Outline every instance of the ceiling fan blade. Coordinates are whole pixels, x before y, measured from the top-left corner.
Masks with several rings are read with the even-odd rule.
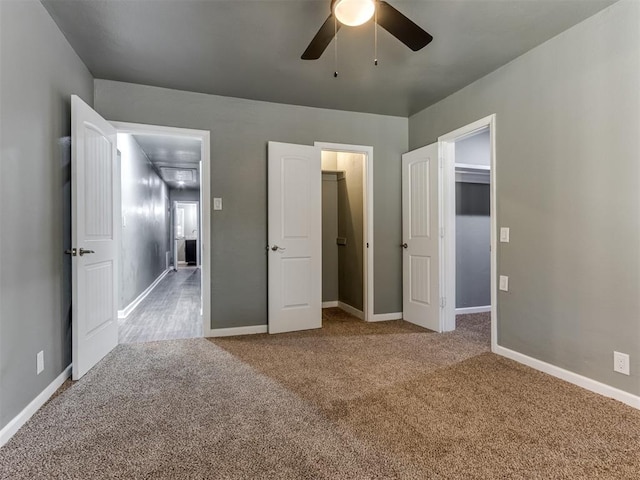
[[[431,35],[393,7],[384,1],[378,1],[377,23],[412,50],[417,51],[429,44],[434,39]]]
[[[336,23],[333,14],[331,14],[320,28],[301,57],[302,59],[311,60],[319,59],[335,35],[336,31],[339,30],[342,25],[337,21],[337,30],[336,29]]]

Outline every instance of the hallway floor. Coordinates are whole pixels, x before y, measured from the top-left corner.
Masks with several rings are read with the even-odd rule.
[[[127,318],[119,320],[119,343],[136,343],[163,340],[169,340],[202,337],[202,318],[200,314],[201,298],[201,270],[197,267],[182,267],[175,271],[170,271],[165,277]]]

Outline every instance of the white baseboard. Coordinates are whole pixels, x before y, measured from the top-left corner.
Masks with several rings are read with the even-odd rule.
[[[376,314],[372,315],[372,318],[368,321],[373,322],[385,321],[396,320],[401,320],[403,317],[403,312],[394,312],[396,313]]]
[[[133,301],[126,307],[122,310],[118,310],[118,319],[126,319],[135,309],[150,293],[171,270],[167,269],[158,276],[159,277]]]
[[[461,314],[466,314],[481,313],[490,312],[491,310],[491,305],[486,305],[488,306],[469,307],[457,308],[455,310],[456,315]]]
[[[364,319],[364,313],[360,310],[359,310],[354,307],[343,302],[338,301],[338,308],[339,308],[352,315],[360,319]]]
[[[640,397],[589,378],[553,365],[528,356],[501,346],[494,346],[493,352],[500,355],[538,370],[588,390],[619,401],[640,410]]]
[[[66,380],[70,377],[72,366],[68,365],[65,369],[57,378],[52,381],[49,385],[0,431],[0,447],[4,446],[13,436],[49,399]]]
[[[257,325],[255,326],[236,327],[230,328],[224,328],[212,329],[208,332],[210,337],[219,337],[234,336],[254,334],[260,334],[268,332],[268,325]]]
[[[322,302],[322,308],[330,308],[337,307],[339,306],[339,302],[337,301],[330,301],[326,302]]]

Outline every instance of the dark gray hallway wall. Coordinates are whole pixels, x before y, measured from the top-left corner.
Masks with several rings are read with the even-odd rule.
[[[166,268],[166,255],[169,250],[168,232],[170,228],[169,191],[132,135],[128,134],[118,134],[118,148],[121,153],[121,210],[124,219],[121,230],[119,301],[119,309],[124,309],[155,281]]]
[[[265,248],[267,237],[267,141],[275,141],[311,145],[316,141],[374,146],[374,225],[375,313],[401,312],[402,304],[400,236],[401,230],[401,156],[408,148],[408,118],[403,118],[278,104],[180,91],[102,80],[95,80],[96,109],[107,119],[132,122],[211,130],[211,166],[212,196],[223,197],[224,211],[212,211],[211,224],[212,252],[212,328],[218,328],[265,324],[267,320],[267,260]]]
[[[640,29],[640,2],[622,0],[442,101],[410,118],[410,144],[412,149],[436,141],[437,137],[491,114],[496,113],[497,197],[497,226],[511,227],[509,244],[498,243],[498,274],[509,275],[509,292],[498,292],[498,342],[502,346],[637,395],[640,391],[640,191]],[[612,372],[613,350],[631,354],[631,377]]]
[[[91,74],[77,56],[40,2],[33,0],[18,1],[0,1],[0,264],[0,412],[0,429],[4,426],[42,392],[71,363],[70,286],[70,259],[63,252],[70,244],[70,94],[76,94],[89,104],[93,104],[93,80]],[[36,353],[44,350],[45,370],[36,376]]]

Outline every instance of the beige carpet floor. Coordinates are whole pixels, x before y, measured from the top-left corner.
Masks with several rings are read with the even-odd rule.
[[[640,412],[492,354],[489,350],[489,323],[486,315],[463,316],[456,332],[438,335],[401,321],[367,324],[333,309],[325,312],[324,328],[317,331],[208,340],[194,339],[122,345],[77,383],[68,382],[0,452],[0,479],[54,478],[199,479],[211,478],[340,479],[391,478],[424,479],[636,479],[640,478]]]

